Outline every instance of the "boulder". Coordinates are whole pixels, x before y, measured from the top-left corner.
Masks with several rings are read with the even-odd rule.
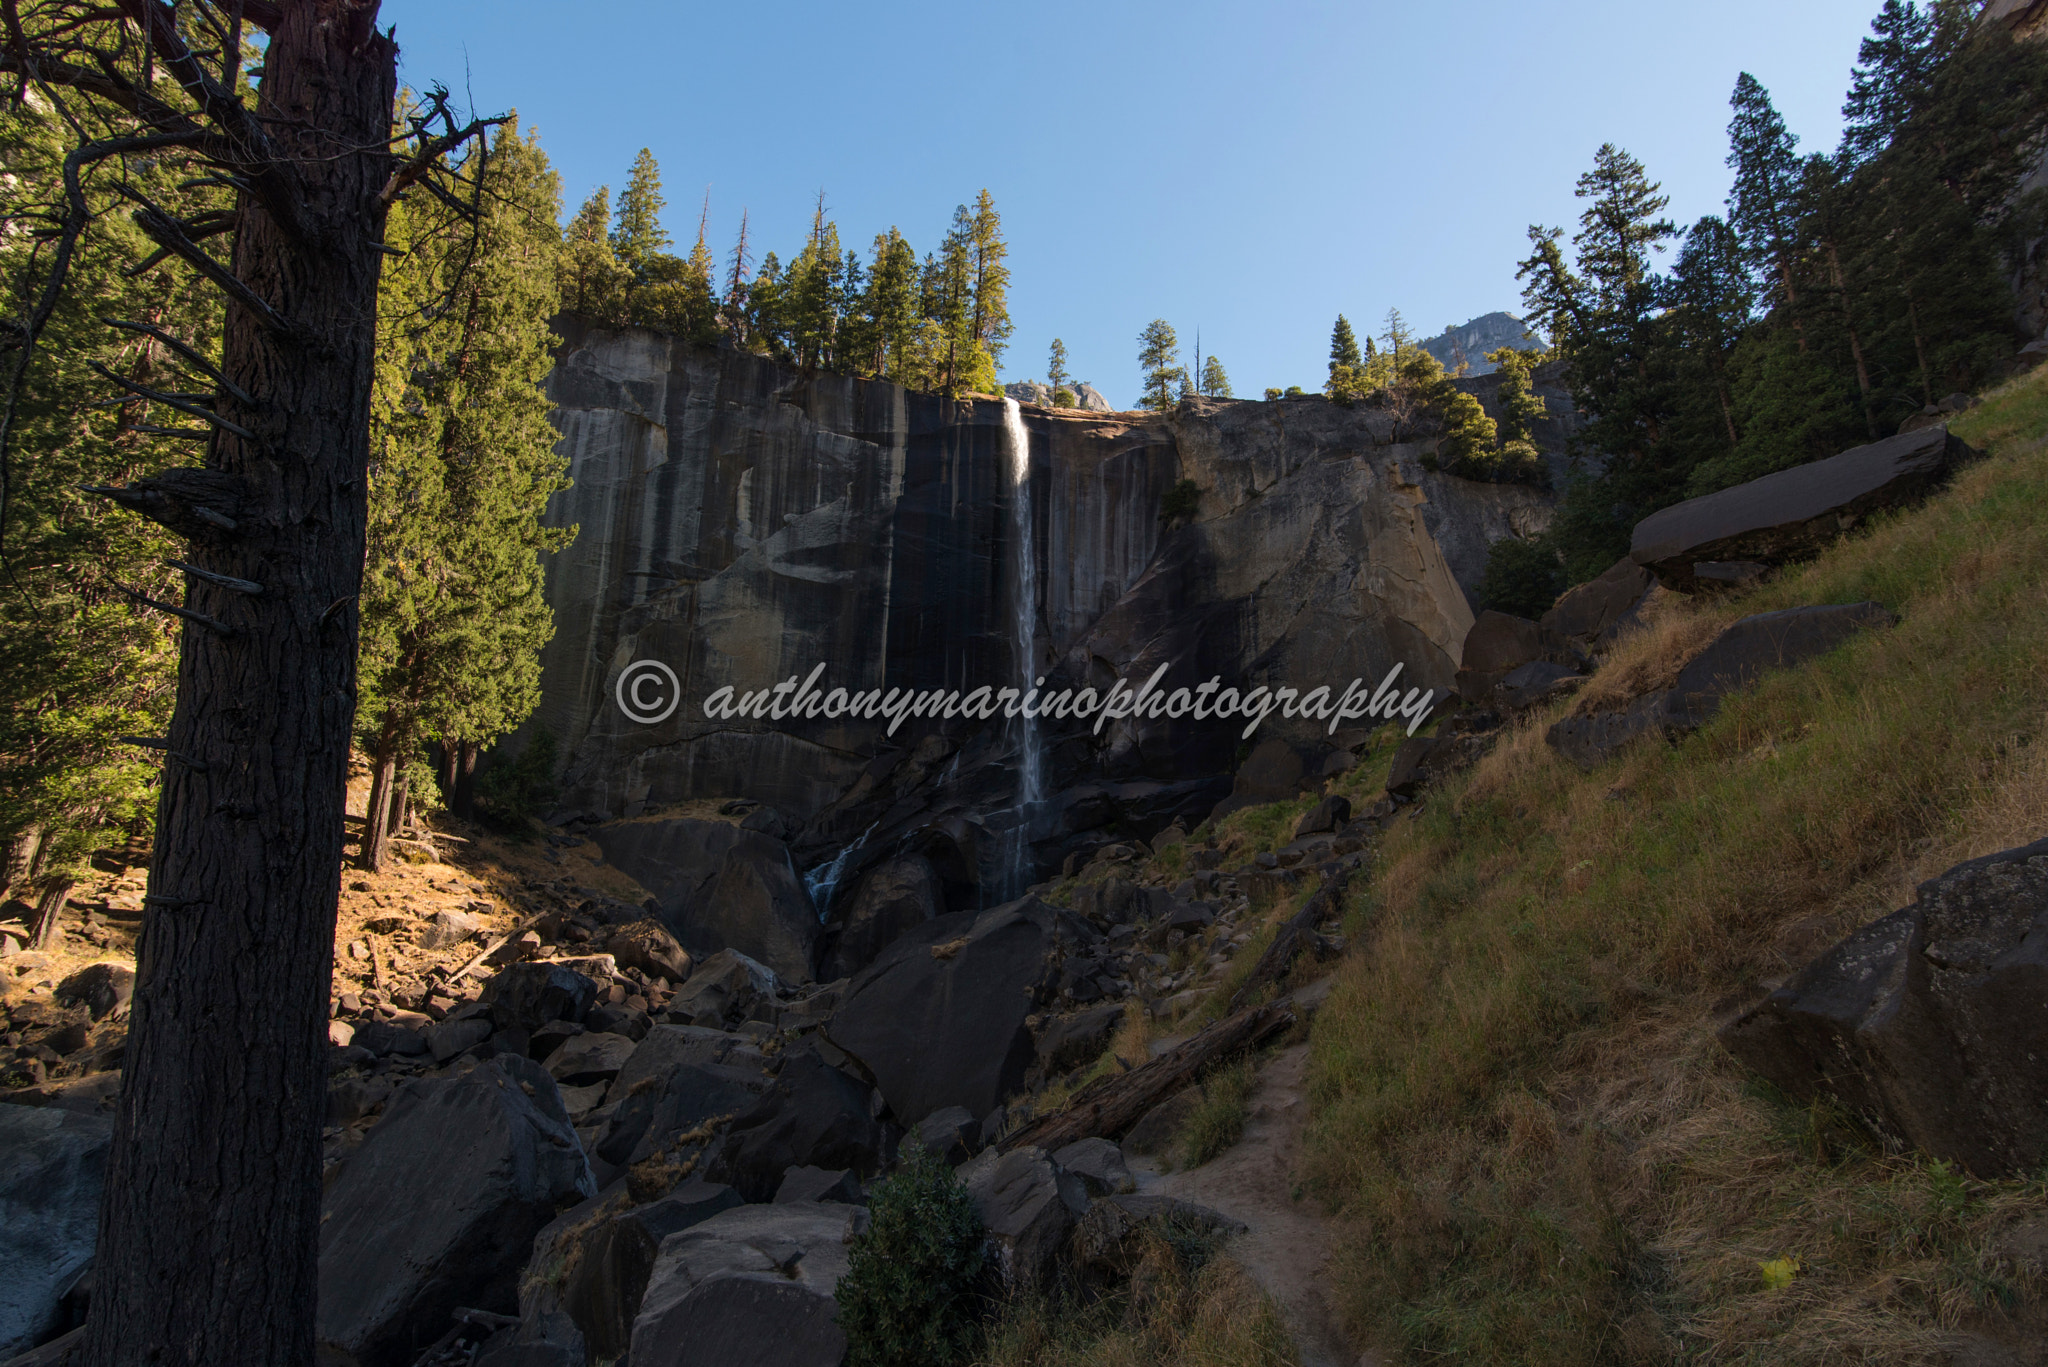
[[[497,973],[485,985],[478,999],[488,1006],[496,1029],[519,1029],[530,1035],[552,1021],[563,1020],[580,1022],[597,998],[598,986],[590,977],[561,965],[542,962],[517,963]]]
[[[1680,669],[1672,689],[1636,698],[1621,710],[1564,718],[1546,732],[1546,742],[1581,769],[1590,771],[1639,736],[1654,734],[1670,738],[1698,729],[1713,718],[1723,696],[1751,686],[1770,670],[1794,667],[1836,648],[1862,629],[1892,626],[1896,619],[1877,602],[1803,607],[1745,617],[1728,627]]]
[[[1544,659],[1579,672],[1584,663],[1581,653],[1560,634],[1534,621],[1491,610],[1480,613],[1464,642],[1456,682],[1457,694],[1466,701],[1477,704],[1488,701],[1494,689],[1518,667]]]
[[[568,1269],[557,1294],[558,1303],[588,1342],[591,1360],[616,1360],[625,1354],[663,1240],[745,1203],[733,1188],[692,1177],[660,1200],[592,1220],[588,1214],[550,1243],[548,1262],[557,1261]]]
[[[492,1026],[489,1020],[477,1017],[441,1022],[427,1028],[425,1035],[428,1051],[436,1064],[444,1063],[488,1039],[492,1033]]]
[[[1117,1144],[1102,1138],[1088,1138],[1064,1146],[1051,1156],[1057,1167],[1079,1178],[1091,1196],[1121,1195],[1136,1192],[1136,1183]]]
[[[632,1328],[629,1357],[635,1367],[840,1367],[847,1345],[836,1321],[835,1287],[848,1268],[848,1241],[868,1226],[865,1209],[831,1202],[739,1206],[663,1239]]]
[[[1796,1098],[1831,1096],[1882,1135],[1990,1179],[2039,1172],[2048,1154],[2048,976],[2048,840],[1960,864],[1920,886],[1915,903],[1861,929],[1808,965],[1768,998],[1722,1028],[1718,1037],[1730,1053]]]
[[[1108,1047],[1125,1015],[1122,1003],[1109,1003],[1054,1019],[1041,1026],[1036,1045],[1041,1072],[1051,1077],[1092,1062]]]
[[[1036,1288],[1049,1283],[1059,1252],[1077,1218],[1087,1210],[1088,1199],[1082,1179],[1059,1170],[1042,1149],[1027,1145],[1003,1154],[991,1149],[959,1171],[961,1180],[975,1203],[985,1228],[989,1262],[1006,1289]]]
[[[1299,839],[1307,835],[1340,830],[1351,817],[1351,804],[1349,798],[1339,794],[1333,794],[1324,798],[1318,805],[1299,820],[1294,828],[1293,837]]]
[[[866,1180],[880,1175],[894,1159],[897,1131],[877,1116],[870,1087],[813,1054],[796,1054],[785,1062],[771,1089],[733,1122],[704,1169],[706,1177],[733,1185],[751,1202],[770,1202],[788,1169],[803,1166],[853,1170]]]
[[[74,1001],[86,1005],[93,1021],[97,1022],[111,1015],[119,1017],[126,1014],[132,995],[135,975],[131,966],[122,963],[103,962],[90,965],[64,978],[57,986],[55,995],[61,1001]]]
[[[627,1058],[635,1051],[635,1042],[623,1035],[607,1033],[583,1033],[567,1040],[549,1054],[545,1067],[559,1084],[566,1086],[585,1086],[614,1080]]]
[[[649,978],[661,978],[673,985],[681,984],[691,976],[693,960],[661,921],[644,919],[616,928],[605,942],[605,949],[621,967],[636,970]]]
[[[1878,603],[1868,601],[1849,605],[1812,606],[1754,615],[1732,624],[1681,669],[1663,710],[1668,729],[1689,730],[1704,725],[1714,714],[1723,695],[1750,687],[1769,670],[1792,667],[1835,649],[1861,629],[1890,627],[1897,619]]]
[[[447,948],[465,942],[475,934],[482,923],[464,911],[441,910],[422,920],[414,932],[414,943],[418,948],[431,951]]]
[[[1029,897],[986,912],[944,916],[901,938],[850,983],[846,998],[824,1031],[834,1045],[861,1062],[897,1116],[920,1117],[953,1105],[983,1116],[1020,1088],[1036,1051],[1024,1019],[1057,988],[1056,946],[1094,933],[1077,919]]]
[[[1300,741],[1285,735],[1268,735],[1257,743],[1235,771],[1230,794],[1213,808],[1209,818],[1214,821],[1244,807],[1292,799],[1320,782],[1324,762],[1333,749],[1327,745]]]
[[[866,1204],[859,1179],[849,1170],[830,1170],[809,1166],[800,1166],[787,1170],[775,1193],[772,1203],[785,1205],[794,1202],[834,1202],[844,1204]]]
[[[966,1161],[979,1146],[981,1125],[964,1107],[952,1106],[934,1112],[915,1125],[912,1135],[915,1141],[950,1165],[955,1166]]]
[[[1668,588],[1689,593],[1699,587],[1694,568],[1700,562],[1750,561],[1773,566],[1811,556],[1870,514],[1917,500],[1946,479],[1954,467],[1975,453],[1944,427],[1931,427],[1853,449],[1831,458],[1788,469],[1653,513],[1634,527],[1630,556]]]
[[[570,1317],[558,1311],[521,1319],[520,1323],[496,1332],[477,1351],[469,1367],[585,1367],[588,1355],[584,1337]]]
[[[1586,675],[1569,667],[1545,660],[1525,664],[1510,672],[1493,690],[1492,700],[1509,712],[1519,712],[1534,706],[1569,688],[1567,681],[1583,684]]]
[[[736,951],[722,950],[702,960],[670,1000],[670,1017],[715,1029],[740,1018],[757,1000],[775,995],[778,986],[776,974],[766,966]]]
[[[945,902],[939,875],[929,860],[919,853],[885,860],[869,871],[846,906],[843,924],[826,955],[819,976],[828,979],[851,976],[869,965],[887,946],[904,933],[945,913]]]
[[[1540,626],[1587,650],[1605,645],[1630,627],[1655,584],[1652,574],[1629,557],[1625,557],[1595,579],[1568,589],[1538,621]]]
[[[1391,796],[1398,798],[1411,798],[1428,778],[1428,761],[1442,743],[1431,737],[1414,737],[1403,742],[1392,761],[1384,790]]]
[[[782,842],[769,834],[723,821],[681,818],[610,823],[589,831],[610,862],[652,893],[661,919],[684,949],[700,958],[729,948],[760,962],[791,981],[809,980],[819,927],[813,906]]]
[[[398,1094],[324,1193],[316,1335],[324,1361],[343,1365],[410,1361],[440,1337],[458,1305],[508,1313],[515,1307],[515,1280],[536,1234],[564,1204],[595,1195],[594,1179],[550,1075],[532,1061],[503,1053],[455,1078],[412,1080]]]
[[[1123,1147],[1133,1154],[1148,1155],[1161,1153],[1172,1143],[1181,1126],[1201,1100],[1200,1089],[1191,1086],[1153,1107],[1126,1132],[1123,1139]]]
[[[373,1018],[361,1022],[356,1027],[352,1043],[377,1055],[419,1056],[429,1053],[430,1046],[423,1032],[389,1021]]]
[[[51,1106],[0,1105],[0,1360],[30,1351],[63,1325],[60,1320],[63,1295],[93,1259],[103,1178],[113,1130],[113,1118]]]
[[[641,1041],[621,1069],[615,1084],[623,1094],[639,1090],[644,1080],[651,1079],[658,1081],[679,1065],[702,1066],[725,1063],[745,1043],[733,1035],[722,1031],[686,1025],[656,1025]]]
[[[674,1066],[658,1079],[652,1078],[619,1101],[592,1149],[598,1158],[617,1167],[627,1167],[670,1149],[680,1136],[691,1133],[713,1119],[746,1113],[769,1088],[770,1080],[757,1070],[711,1064]],[[615,1081],[614,1091],[626,1091]]]

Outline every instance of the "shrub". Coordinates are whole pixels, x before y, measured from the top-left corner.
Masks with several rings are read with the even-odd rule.
[[[528,818],[537,816],[560,794],[556,774],[558,754],[556,738],[547,727],[536,727],[534,734],[519,755],[508,763],[496,763],[484,773],[479,782],[479,801],[489,815],[501,822],[522,826]]]
[[[1160,508],[1161,519],[1169,522],[1185,517],[1192,517],[1198,508],[1200,499],[1200,487],[1192,480],[1182,479],[1171,487],[1162,498]]]
[[[1509,537],[1494,543],[1490,549],[1487,567],[1478,592],[1483,607],[1525,618],[1536,618],[1549,609],[1566,586],[1565,571],[1556,554],[1541,543]]]
[[[976,1333],[974,1289],[983,1267],[983,1228],[971,1197],[939,1157],[910,1142],[897,1172],[877,1185],[870,1199],[871,1227],[851,1244],[849,1269],[837,1286],[838,1321],[848,1340],[847,1367],[937,1367],[963,1359]]]

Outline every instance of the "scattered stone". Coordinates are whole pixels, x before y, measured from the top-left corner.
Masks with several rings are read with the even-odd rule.
[[[86,1005],[94,1022],[113,1016],[125,1016],[131,1001],[135,976],[132,967],[124,963],[103,962],[90,965],[68,976],[58,984],[55,995],[59,1001],[75,1001]]]
[[[529,1057],[543,1063],[568,1040],[588,1032],[589,1026],[571,1021],[551,1021],[531,1033],[527,1051]]]
[[[764,832],[714,820],[676,819],[608,824],[590,831],[608,861],[653,893],[661,918],[683,948],[700,957],[731,948],[792,981],[808,980],[820,927],[815,911],[781,841]]]
[[[1636,524],[1630,556],[1668,588],[1687,593],[1699,588],[1695,567],[1702,562],[1750,561],[1773,566],[1810,556],[1874,512],[1914,502],[1942,482],[1956,466],[1976,454],[1944,427],[1932,427],[1852,449],[1829,459],[1798,466],[1656,512]]]
[[[683,983],[691,976],[693,961],[664,924],[654,919],[643,919],[620,927],[613,931],[605,943],[605,951],[612,955],[620,967],[636,970],[651,978],[658,977],[675,984]]]
[[[1311,834],[1339,831],[1351,818],[1351,804],[1349,798],[1339,794],[1333,794],[1324,798],[1320,803],[1297,822],[1292,837],[1297,840]]]
[[[1064,1146],[1051,1157],[1055,1165],[1080,1179],[1091,1196],[1128,1194],[1136,1191],[1136,1181],[1125,1163],[1122,1151],[1114,1142],[1100,1138],[1089,1138]]]
[[[1440,744],[1432,737],[1415,737],[1405,741],[1395,754],[1384,790],[1395,798],[1412,798],[1428,777],[1428,762]]]
[[[549,1056],[545,1067],[560,1085],[587,1086],[602,1082],[610,1083],[636,1048],[634,1041],[622,1035],[606,1033],[584,1033],[566,1041]]]
[[[462,943],[470,939],[480,927],[480,922],[474,917],[462,911],[439,910],[420,922],[414,933],[414,944],[423,950],[436,951]]]
[[[356,1028],[347,1021],[336,1019],[328,1022],[328,1038],[331,1045],[337,1048],[347,1048],[352,1044]]]
[[[793,1202],[832,1202],[857,1205],[866,1204],[860,1180],[849,1170],[829,1170],[808,1166],[798,1166],[786,1172],[773,1198],[774,1204],[787,1204]]]
[[[506,1308],[513,1299],[513,1282],[537,1231],[551,1220],[561,1202],[595,1195],[595,1184],[552,1078],[532,1061],[500,1054],[457,1078],[413,1080],[404,1087],[331,1183],[323,1203],[316,1335],[323,1354],[345,1362],[409,1361],[443,1334],[455,1307]]]
[[[0,1360],[34,1349],[59,1323],[64,1292],[93,1258],[105,1165],[113,1131],[112,1118],[49,1105],[0,1105]]]
[[[768,967],[734,950],[722,950],[701,961],[686,982],[675,993],[669,1005],[671,1019],[720,1029],[727,1020],[744,1014],[758,999],[774,996],[777,988],[776,974]]]
[[[865,1209],[837,1204],[793,1203],[735,1208],[663,1239],[632,1330],[629,1358],[635,1367],[839,1367],[847,1349],[838,1325],[833,1291],[848,1267],[847,1242],[868,1226]]]
[[[471,1018],[463,1020],[439,1023],[429,1027],[425,1032],[428,1051],[436,1064],[445,1063],[488,1039],[492,1032],[490,1021],[482,1018]]]
[[[952,1167],[965,1162],[980,1145],[981,1126],[964,1107],[953,1106],[940,1109],[919,1122],[912,1133],[915,1141]]]
[[[1990,1179],[2038,1171],[2048,1143],[2048,1014],[2048,840],[1960,864],[1920,886],[1916,902],[1863,928],[1801,970],[1790,982],[1719,1031],[1721,1042],[1733,1055],[1795,1097],[1833,1096],[1879,1133]]]
[[[597,983],[588,976],[555,963],[519,963],[498,972],[485,985],[479,999],[490,1007],[492,1018],[498,1029],[516,1028],[530,1035],[553,1020],[581,1021],[597,998]]]
[[[373,1018],[362,1022],[356,1027],[352,1043],[377,1055],[419,1056],[429,1053],[429,1043],[419,1031],[385,1020]]]

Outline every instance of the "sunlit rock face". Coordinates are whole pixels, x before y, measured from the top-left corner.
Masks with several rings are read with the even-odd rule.
[[[989,871],[1003,831],[1025,820],[1038,867],[1104,829],[1143,835],[1182,815],[1192,825],[1229,789],[1243,722],[1045,723],[1048,798],[1031,813],[1007,812],[1017,785],[1015,723],[910,719],[889,736],[880,720],[706,718],[702,704],[719,687],[756,691],[824,664],[820,689],[1003,687],[1045,675],[1048,690],[1137,682],[1170,661],[1166,686],[1343,685],[1403,665],[1407,685],[1450,685],[1490,543],[1546,526],[1551,498],[1529,487],[1470,483],[1426,470],[1431,433],[1366,406],[1346,410],[1316,398],[1270,402],[1193,401],[1168,414],[1022,409],[1030,479],[1018,487],[1000,399],[916,394],[891,384],[800,373],[748,354],[688,350],[653,332],[590,329],[571,320],[550,387],[573,485],[551,504],[550,521],[579,528],[574,546],[550,560],[546,589],[556,617],[536,719],[563,747],[563,808],[619,819],[694,799],[748,797],[773,807],[789,825],[799,867],[814,868],[868,832],[859,866],[952,819],[944,857]],[[675,671],[683,705],[651,726],[628,718],[614,700],[620,672],[649,659]],[[1015,624],[1013,535],[1030,526],[1037,598],[1028,662]],[[1544,445],[1560,446],[1566,423],[1551,423]]]

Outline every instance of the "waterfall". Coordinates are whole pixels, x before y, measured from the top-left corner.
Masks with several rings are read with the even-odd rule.
[[[853,842],[845,847],[831,860],[817,866],[801,876],[817,916],[821,922],[826,918],[829,904],[844,873],[846,865],[853,854],[858,851],[880,823],[879,819],[873,823]]]
[[[1036,686],[1035,629],[1038,601],[1028,436],[1017,400],[1005,396],[1003,432],[1012,483],[1011,512],[1011,576],[1013,661],[1019,675],[1018,686],[1025,694]],[[1021,896],[1032,880],[1033,864],[1030,849],[1030,826],[1044,797],[1043,747],[1037,723],[1020,715],[1016,720],[1019,777],[1014,807],[1015,821],[1009,837],[1007,880],[1010,896]]]

